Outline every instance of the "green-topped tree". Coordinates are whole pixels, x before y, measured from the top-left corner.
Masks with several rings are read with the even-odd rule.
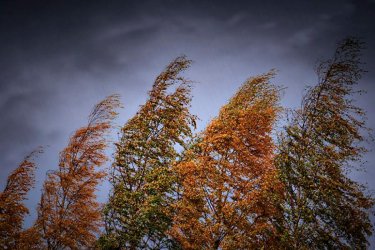
[[[171,226],[173,213],[171,205],[174,199],[175,176],[171,170],[173,166],[180,158],[178,147],[185,147],[185,143],[192,134],[191,130],[195,125],[195,117],[189,111],[191,99],[191,87],[189,81],[179,75],[182,71],[189,67],[190,61],[183,57],[179,57],[172,61],[167,67],[156,79],[152,89],[149,93],[149,98],[132,119],[127,122],[121,129],[122,137],[116,145],[116,150],[111,182],[113,186],[109,201],[104,210],[106,233],[98,240],[102,248],[109,249],[117,248],[132,249],[157,249],[177,247],[171,238],[166,236],[166,232]]]

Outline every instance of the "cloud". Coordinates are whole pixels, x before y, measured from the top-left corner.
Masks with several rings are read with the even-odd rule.
[[[58,152],[66,145],[70,134],[85,123],[92,106],[107,95],[116,92],[122,94],[125,108],[117,122],[122,124],[137,111],[139,105],[143,103],[155,77],[175,57],[184,53],[195,62],[186,73],[190,79],[197,81],[194,88],[193,111],[201,117],[199,125],[202,129],[247,77],[275,68],[281,70],[275,81],[287,87],[284,104],[292,108],[299,105],[299,97],[307,83],[314,84],[316,80],[313,69],[317,59],[331,55],[336,42],[347,35],[359,33],[368,43],[368,50],[365,55],[368,69],[374,68],[375,46],[373,19],[374,3],[364,4],[338,1],[313,1],[309,2],[293,1],[214,1],[157,1],[131,1],[91,2],[63,1],[59,2],[43,1],[2,1],[0,5],[0,118],[0,182],[3,183],[8,173],[22,160],[23,156],[39,145],[52,145],[38,160],[41,167],[38,177],[41,185],[46,170],[57,167]],[[365,108],[372,111],[374,90],[371,84],[375,78],[371,71],[362,83],[370,92],[360,101]],[[361,180],[368,180],[371,187],[375,188],[375,182],[367,176],[360,176]],[[369,124],[375,126],[374,112],[369,112]],[[35,205],[38,199],[36,191],[29,203]]]

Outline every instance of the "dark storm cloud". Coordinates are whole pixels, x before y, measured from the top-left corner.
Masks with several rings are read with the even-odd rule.
[[[63,133],[52,128],[60,118],[59,112],[74,113],[69,116],[74,120],[75,105],[69,105],[77,95],[77,91],[88,92],[102,91],[106,89],[104,81],[111,74],[117,71],[130,72],[132,65],[128,65],[128,61],[119,61],[119,52],[127,52],[128,58],[131,59],[132,49],[144,44],[157,29],[154,25],[132,24],[113,34],[109,22],[116,18],[116,7],[110,11],[104,8],[105,13],[100,14],[101,6],[94,5],[88,9],[84,6],[59,4],[55,5],[50,2],[5,2],[1,15],[1,53],[0,64],[1,68],[0,79],[0,105],[1,123],[0,127],[2,180],[9,171],[21,160],[20,156],[40,144],[45,144],[50,133],[69,135],[69,129]],[[130,6],[125,6],[127,11],[125,17],[130,18],[133,12]],[[102,84],[95,82],[95,78],[103,80]],[[98,101],[92,98],[90,105]],[[68,108],[59,109],[60,105]],[[65,120],[64,124],[71,124]],[[72,130],[74,126],[67,127]]]
[[[247,77],[275,68],[280,70],[275,82],[288,86],[282,103],[288,107],[297,107],[306,84],[313,85],[316,81],[313,69],[318,60],[332,55],[336,42],[349,35],[359,36],[368,43],[364,56],[369,72],[361,82],[361,87],[368,90],[368,94],[360,99],[359,103],[369,112],[369,126],[375,129],[375,115],[373,111],[375,90],[373,83],[375,78],[375,32],[372,20],[375,12],[375,2],[343,0],[324,1],[159,1],[0,1],[0,183],[3,184],[7,175],[27,153],[39,145],[51,145],[39,159],[38,185],[29,203],[35,207],[40,186],[46,170],[56,168],[58,153],[66,144],[69,136],[74,130],[83,125],[92,106],[107,95],[116,92],[122,95],[125,108],[118,120],[119,124],[125,122],[145,99],[155,77],[171,59],[184,53],[195,62],[186,75],[196,81],[192,110],[201,118],[199,129],[203,127]],[[375,169],[369,168],[368,174],[359,174],[355,177],[361,181],[368,181],[371,188],[375,189]],[[369,166],[375,163],[375,158],[368,154]]]

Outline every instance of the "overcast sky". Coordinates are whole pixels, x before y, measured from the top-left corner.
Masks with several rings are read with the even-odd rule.
[[[375,0],[297,1],[213,1],[171,1],[32,1],[2,0],[0,6],[0,187],[4,187],[7,175],[22,161],[23,157],[38,146],[48,146],[38,160],[37,183],[27,203],[33,213],[27,218],[27,224],[32,223],[46,170],[57,168],[58,154],[66,145],[71,134],[86,123],[88,115],[93,105],[109,94],[116,93],[121,95],[124,106],[117,121],[119,126],[132,116],[144,102],[155,78],[173,58],[183,54],[195,62],[185,74],[194,82],[192,112],[200,118],[197,128],[202,129],[248,77],[263,73],[275,67],[279,71],[274,83],[287,87],[281,103],[288,108],[298,107],[306,85],[314,85],[317,81],[314,69],[318,61],[331,56],[338,41],[350,35],[362,38],[368,44],[363,56],[368,72],[360,82],[360,88],[367,90],[367,94],[359,98],[357,103],[368,112],[368,126],[375,130],[375,27],[374,22]],[[375,190],[375,157],[370,152],[366,157],[365,172],[353,173],[352,177]],[[109,186],[103,185],[99,193],[100,200],[105,201]],[[368,147],[375,149],[374,143]]]

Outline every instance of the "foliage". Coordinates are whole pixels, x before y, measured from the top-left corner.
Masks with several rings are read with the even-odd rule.
[[[39,230],[39,234],[41,242],[39,248],[58,249],[80,249],[92,246],[96,239],[96,235],[99,231],[101,224],[101,213],[99,204],[96,200],[95,190],[97,185],[104,177],[105,173],[102,167],[106,160],[105,151],[107,144],[104,136],[111,127],[111,122],[117,114],[114,110],[119,106],[119,99],[117,95],[111,95],[96,105],[89,117],[88,125],[77,130],[70,139],[68,146],[60,153],[59,166],[58,170],[49,172],[43,187],[42,194],[38,209],[38,217],[36,223],[29,233],[36,236],[35,230]]]
[[[169,233],[178,240],[184,249],[243,249],[267,247],[275,246],[275,230],[270,222],[277,212],[273,202],[277,193],[281,192],[281,187],[277,180],[277,173],[273,163],[273,154],[274,146],[271,136],[271,132],[279,110],[279,89],[268,82],[275,75],[272,71],[266,74],[252,78],[245,82],[238,92],[220,111],[219,116],[212,121],[197,141],[188,151],[184,160],[175,167],[181,183],[181,197],[176,205],[176,211],[173,227]]]
[[[0,249],[14,249],[19,245],[22,240],[23,231],[22,228],[24,218],[29,212],[29,211],[23,202],[26,198],[27,194],[34,184],[35,180],[34,172],[36,168],[35,164],[32,160],[36,153],[40,153],[42,150],[37,150],[28,155],[16,169],[9,175],[3,192],[0,193]]]
[[[363,73],[361,68],[360,55],[362,44],[357,39],[348,38],[339,45],[332,59],[320,64],[317,70],[319,81],[318,85],[309,89],[303,100],[302,108],[294,113],[291,122],[280,136],[276,161],[279,170],[282,174],[282,181],[287,189],[283,203],[284,218],[279,222],[280,230],[284,235],[286,245],[295,249],[322,249],[365,248],[367,244],[366,236],[371,235],[372,227],[367,210],[373,206],[375,200],[364,194],[364,187],[348,178],[347,174],[361,159],[362,153],[366,151],[360,144],[364,139],[361,134],[365,126],[365,115],[363,110],[354,105],[352,98],[354,88]]]
[[[156,79],[152,89],[149,94],[149,98],[133,118],[128,121],[121,130],[122,134],[120,141],[116,144],[117,148],[111,179],[113,190],[108,203],[104,210],[106,227],[106,232],[101,238],[99,242],[102,248],[109,248],[142,249],[146,248],[157,249],[174,247],[173,241],[165,235],[165,231],[170,227],[172,221],[170,204],[173,200],[175,178],[171,168],[178,161],[180,154],[177,149],[177,145],[184,148],[186,139],[191,136],[191,128],[195,126],[195,117],[189,113],[191,87],[188,80],[180,76],[180,72],[184,70],[190,65],[190,61],[183,57],[179,57],[172,61],[167,67]]]
[[[357,93],[356,85],[364,72],[360,58],[362,43],[354,38],[349,38],[340,43],[332,59],[321,63],[317,68],[318,84],[308,89],[300,109],[293,111],[275,143],[272,134],[281,109],[279,105],[280,88],[270,83],[275,74],[274,70],[247,80],[201,134],[193,135],[196,117],[190,113],[191,85],[181,74],[192,63],[183,56],[173,60],[156,79],[146,102],[133,117],[122,127],[109,177],[112,187],[108,203],[103,207],[96,200],[95,190],[106,175],[103,166],[107,159],[105,152],[108,143],[106,137],[120,104],[118,95],[111,95],[95,106],[89,117],[88,125],[77,130],[71,137],[68,145],[60,154],[58,170],[47,173],[34,225],[25,230],[21,227],[28,210],[23,202],[34,183],[35,163],[31,160],[37,151],[31,154],[9,175],[4,191],[0,193],[0,249],[7,249],[284,249],[365,249],[368,245],[367,239],[373,231],[369,215],[375,200],[366,193],[366,188],[348,177],[348,173],[359,166],[366,150],[363,143],[366,138],[365,112],[354,104],[353,95]],[[106,231],[96,240],[103,225]]]

